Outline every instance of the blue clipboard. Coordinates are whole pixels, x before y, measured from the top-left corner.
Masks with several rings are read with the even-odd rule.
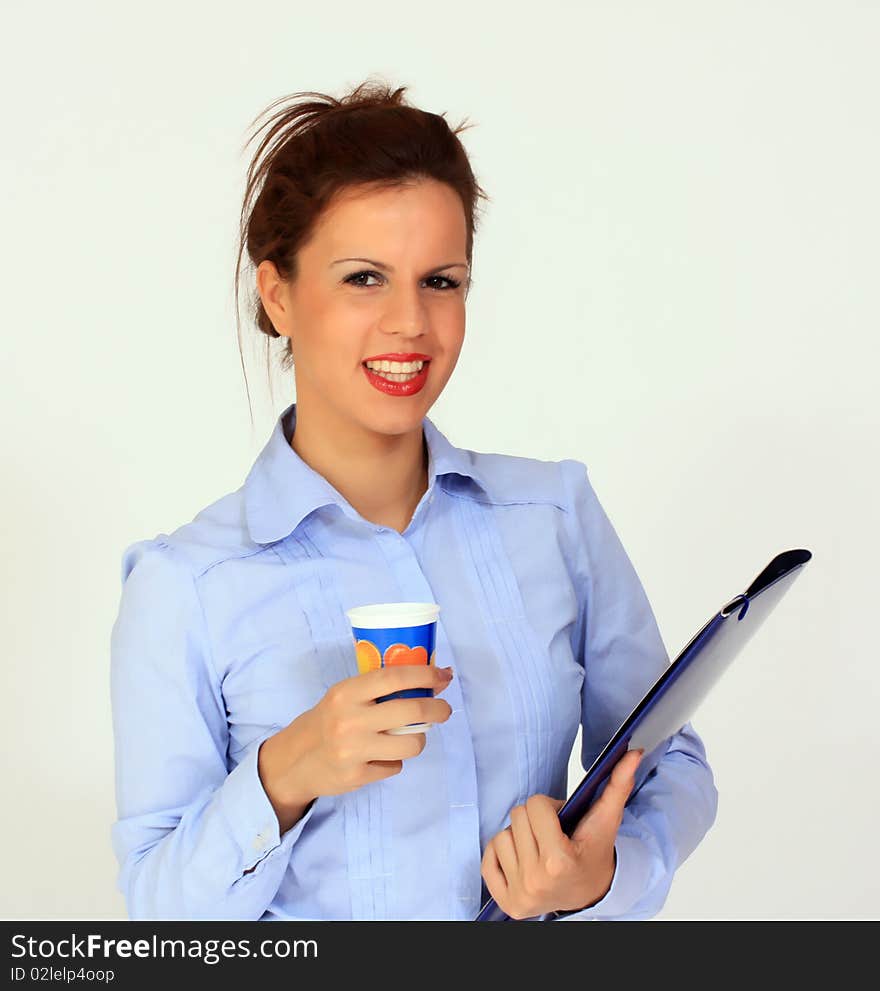
[[[649,689],[609,741],[558,814],[562,831],[570,837],[617,762],[627,750],[644,748],[645,752],[637,770],[637,782],[660,762],[671,738],[689,721],[699,705],[737,655],[754,635],[812,556],[809,550],[795,549],[780,553],[760,572],[745,592],[733,598],[701,628]],[[512,921],[490,897],[474,921]],[[632,794],[641,786],[637,783]]]

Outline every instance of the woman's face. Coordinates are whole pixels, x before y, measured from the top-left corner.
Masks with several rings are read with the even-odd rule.
[[[264,261],[258,268],[257,279],[263,304],[278,333],[291,338],[298,406],[333,423],[350,421],[367,430],[392,435],[415,430],[443,390],[457,362],[465,334],[465,301],[468,279],[465,214],[460,198],[449,186],[434,180],[424,180],[411,187],[378,191],[346,190],[323,214],[310,240],[298,251],[298,274],[292,285],[279,282],[274,264]],[[363,362],[376,356],[414,354],[430,359],[422,389],[410,395],[391,394],[373,385]]]

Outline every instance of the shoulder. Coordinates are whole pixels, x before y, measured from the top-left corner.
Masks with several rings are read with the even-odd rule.
[[[583,462],[572,459],[548,460],[503,454],[467,451],[477,479],[484,491],[489,502],[499,505],[536,504],[554,505],[566,515],[574,512],[576,498],[587,483],[587,467]]]
[[[135,568],[143,575],[150,571],[156,579],[165,579],[166,583],[178,583],[188,580],[195,582],[216,565],[232,559],[239,559],[263,552],[265,548],[250,539],[245,519],[244,492],[242,488],[223,496],[201,510],[192,519],[168,533],[162,532],[151,538],[138,540],[125,547],[122,554],[120,578],[124,585]]]
[[[566,556],[573,561],[591,553],[598,554],[617,538],[607,514],[594,489],[586,463],[576,459],[545,460],[507,455],[468,452],[482,489],[474,498],[498,506],[539,505],[556,507],[555,527]],[[546,517],[539,523],[543,527],[547,521]]]
[[[467,498],[501,508],[505,514],[517,512],[503,507],[521,507],[522,518],[507,521],[513,525],[512,533],[528,543],[537,539],[549,545],[556,543],[573,573],[589,567],[584,561],[585,545],[592,540],[592,524],[597,515],[597,501],[584,462],[574,459],[547,460],[502,454],[491,454],[467,451],[479,488],[467,487]]]

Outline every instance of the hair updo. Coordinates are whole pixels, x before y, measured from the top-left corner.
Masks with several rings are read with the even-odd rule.
[[[274,263],[282,280],[293,281],[297,273],[296,255],[333,197],[347,187],[393,188],[427,177],[445,183],[460,195],[467,226],[466,257],[470,266],[479,199],[490,199],[475,180],[467,155],[457,135],[468,127],[463,122],[453,131],[443,116],[408,105],[403,98],[406,86],[393,89],[386,83],[367,80],[340,98],[309,91],[283,97],[273,103],[250,124],[275,111],[246,142],[245,149],[264,126],[269,126],[250,164],[240,220],[240,235],[235,275],[235,305],[240,353],[239,282],[242,255],[245,248],[254,272],[265,259]],[[266,336],[267,370],[271,340],[279,338],[254,285],[250,313],[260,332]],[[284,372],[293,367],[290,339],[286,337],[279,364]]]

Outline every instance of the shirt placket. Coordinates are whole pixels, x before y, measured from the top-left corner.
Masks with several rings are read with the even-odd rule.
[[[534,629],[528,620],[522,596],[492,506],[457,496],[454,502],[458,530],[467,548],[467,558],[473,568],[472,577],[475,601],[483,615],[491,618],[487,628],[498,656],[504,660],[516,724],[516,755],[519,793],[511,798],[511,806],[525,803],[530,795],[546,790],[551,774],[548,740],[552,734],[553,718],[547,688],[542,679],[542,670],[537,663],[541,651]]]
[[[470,728],[459,681],[455,677],[443,694],[453,710],[449,719],[435,727],[443,748],[449,799],[449,808],[450,919],[471,921],[480,909],[481,883],[481,853],[476,764]],[[409,541],[396,530],[375,526],[376,536],[388,566],[408,600],[430,602],[438,602]],[[436,639],[436,662],[438,666],[457,666],[444,625],[442,613],[437,622]]]
[[[390,846],[390,814],[378,783],[371,783],[335,797],[342,812],[351,898],[351,919],[370,921],[388,919],[391,901],[392,861]],[[309,521],[298,528],[296,539],[284,542],[278,549],[285,559],[300,564],[296,585],[296,594],[304,609],[308,620],[314,649],[318,652],[325,689],[342,680],[358,674],[356,656],[352,645],[351,630],[339,600],[339,592],[325,567],[315,526]]]

